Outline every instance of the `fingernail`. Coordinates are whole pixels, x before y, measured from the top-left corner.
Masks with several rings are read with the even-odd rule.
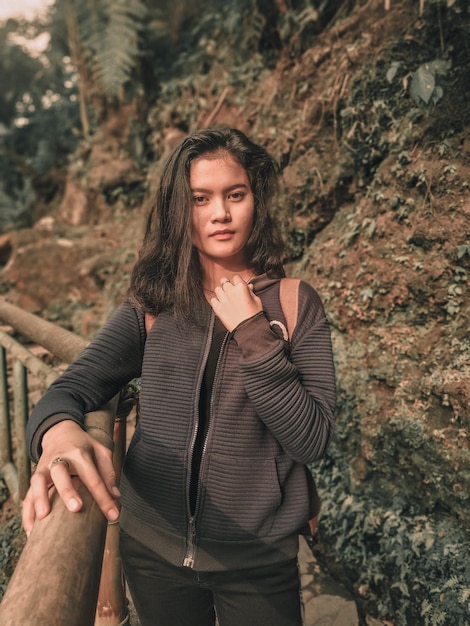
[[[117,520],[119,516],[119,511],[118,511],[115,509],[110,509],[107,514],[107,519],[111,522],[113,522]]]
[[[26,537],[29,538],[31,532],[32,531],[28,530],[24,532],[26,532]]]
[[[80,505],[79,501],[75,498],[70,498],[68,502],[68,508],[73,511],[75,511],[79,509]]]
[[[117,486],[114,486],[111,491],[112,491],[113,496],[117,498],[120,498],[120,492]]]

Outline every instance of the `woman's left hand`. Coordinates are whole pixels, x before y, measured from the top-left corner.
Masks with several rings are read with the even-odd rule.
[[[263,310],[261,299],[253,292],[251,285],[247,284],[240,276],[234,275],[231,281],[225,277],[221,279],[220,284],[215,290],[215,295],[210,302],[215,314],[222,322],[230,333],[242,322]]]

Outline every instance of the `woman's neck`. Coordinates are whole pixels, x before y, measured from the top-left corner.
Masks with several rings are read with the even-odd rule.
[[[222,278],[226,278],[230,280],[236,275],[240,276],[244,281],[249,282],[254,277],[255,273],[252,268],[248,267],[232,268],[226,267],[219,265],[213,265],[210,269],[205,267],[203,274],[203,286],[206,291],[213,292],[217,286],[219,286]]]

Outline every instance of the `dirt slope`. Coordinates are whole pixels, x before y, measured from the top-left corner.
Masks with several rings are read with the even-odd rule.
[[[317,557],[354,592],[364,624],[373,617],[396,626],[449,624],[467,626],[470,612],[469,532],[470,457],[468,444],[470,381],[469,305],[470,239],[470,141],[469,137],[470,37],[465,14],[429,3],[421,19],[413,2],[394,3],[387,13],[381,2],[371,2],[348,13],[343,9],[323,32],[283,38],[275,63],[268,67],[255,54],[239,66],[227,66],[231,40],[215,41],[218,52],[208,71],[200,71],[201,57],[214,53],[207,40],[185,72],[162,86],[160,99],[149,115],[145,133],[153,161],[144,168],[131,147],[143,139],[132,106],[102,129],[91,146],[83,147],[66,172],[64,187],[52,202],[37,209],[43,219],[32,229],[8,235],[9,260],[0,276],[7,298],[91,337],[124,295],[142,230],[146,204],[163,159],[188,128],[223,122],[241,128],[266,146],[282,164],[282,190],[277,214],[288,240],[287,271],[311,282],[322,296],[331,322],[338,375],[338,432],[326,458],[314,468],[324,503]],[[432,77],[434,90],[428,107],[409,91],[420,67],[424,95]],[[277,22],[286,25],[287,11]],[[439,72],[430,72],[437,59]]]

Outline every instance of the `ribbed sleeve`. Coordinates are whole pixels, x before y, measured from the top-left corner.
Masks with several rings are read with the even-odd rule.
[[[299,312],[289,355],[285,350],[283,342],[275,337],[266,319],[260,316],[242,328],[236,338],[243,355],[253,355],[253,338],[258,335],[266,338],[269,331],[273,337],[271,342],[272,350],[253,358],[242,358],[241,368],[244,374],[247,393],[259,417],[291,457],[298,462],[307,464],[323,455],[333,431],[336,390],[333,359],[329,327],[320,299],[314,289],[306,283],[302,283],[299,292]],[[244,340],[249,344],[244,349]]]
[[[101,407],[125,386],[132,378],[140,377],[143,351],[144,334],[143,319],[127,301],[119,308],[82,353],[52,385],[35,407],[27,424],[27,439],[31,457],[36,462],[40,454],[40,442],[45,431],[56,422],[51,417],[58,414],[65,414],[74,421],[83,426],[85,414]]]

